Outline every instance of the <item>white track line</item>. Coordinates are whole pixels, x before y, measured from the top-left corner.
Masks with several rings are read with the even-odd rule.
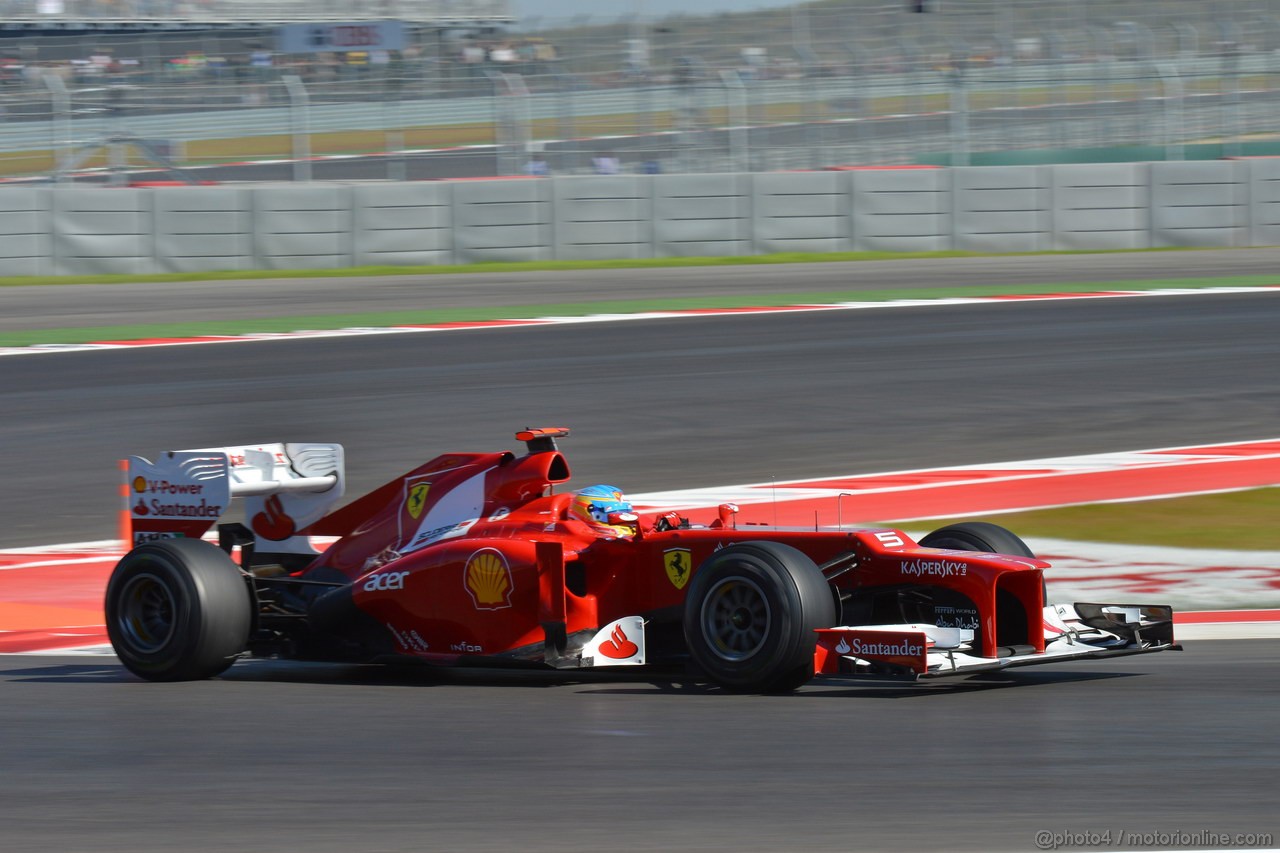
[[[1042,295],[1038,294],[926,299],[908,299],[716,309],[685,309],[619,314],[600,314],[503,319],[483,321],[379,327],[367,327],[237,335],[195,336],[178,340],[143,340],[127,343],[42,344],[23,347],[0,348],[0,357],[71,352],[290,340],[320,337],[353,337],[383,334],[398,334],[510,328],[516,327],[638,321],[831,311],[918,308],[942,306],[1009,304],[1014,305],[1066,300],[1280,293],[1280,284],[1250,287],[1170,288],[1139,291],[1108,291]]]

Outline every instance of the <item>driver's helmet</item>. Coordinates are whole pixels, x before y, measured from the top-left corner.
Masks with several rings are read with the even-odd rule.
[[[609,485],[595,485],[581,489],[575,493],[570,506],[570,514],[600,531],[620,536],[634,534],[637,519],[630,502],[626,501],[620,488]]]

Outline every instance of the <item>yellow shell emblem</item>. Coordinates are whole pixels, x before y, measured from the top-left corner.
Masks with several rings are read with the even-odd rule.
[[[427,495],[430,487],[430,483],[420,483],[411,487],[406,497],[405,505],[408,512],[411,517],[416,520],[421,516],[426,500]]]
[[[464,584],[477,609],[493,610],[511,607],[510,597],[513,583],[509,566],[501,553],[490,548],[475,552],[468,560],[464,569]]]

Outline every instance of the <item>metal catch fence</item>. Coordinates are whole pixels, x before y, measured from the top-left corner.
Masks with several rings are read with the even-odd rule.
[[[404,158],[447,148],[483,151],[464,168],[484,174],[751,171],[877,165],[1101,161],[1280,153],[1280,0],[1246,0],[1217,4],[1164,0],[830,0],[768,10],[711,16],[645,17],[639,0],[619,16],[581,15],[570,21],[525,18],[508,25],[474,16],[466,26],[412,21],[403,49],[279,53],[271,30],[221,29],[27,38],[0,53],[0,175],[55,175],[67,179],[78,169],[107,165],[120,169],[157,155],[181,166],[387,152],[385,177],[403,177]],[[334,16],[358,8],[328,5]],[[292,177],[306,179],[310,170],[298,165]]]

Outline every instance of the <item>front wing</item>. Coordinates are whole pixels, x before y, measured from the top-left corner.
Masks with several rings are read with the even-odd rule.
[[[918,624],[851,626],[820,629],[815,656],[815,671],[818,675],[839,676],[901,677],[923,679],[967,674],[1074,659],[1111,657],[1181,649],[1174,641],[1172,608],[1165,606],[1078,603],[1046,606],[1043,612],[1045,646],[1043,651],[1028,645],[1002,646],[995,658],[976,655],[972,631]]]

